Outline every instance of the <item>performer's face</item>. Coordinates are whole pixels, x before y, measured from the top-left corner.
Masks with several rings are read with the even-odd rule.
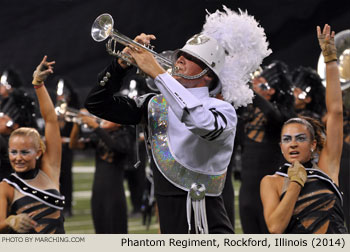
[[[40,156],[40,151],[38,151],[31,136],[12,136],[9,141],[9,158],[12,168],[17,172],[23,172],[28,171],[35,168],[36,162],[36,158]]]
[[[293,89],[294,99],[294,107],[297,109],[304,109],[306,107],[307,103],[311,102],[311,98],[309,96],[305,96],[303,90],[297,87]]]
[[[255,77],[252,82],[253,84],[253,88],[254,92],[255,92],[264,98],[269,101],[274,93],[275,93],[275,91],[274,89],[270,87],[268,83],[264,77]]]
[[[199,60],[192,56],[186,53],[182,52],[180,52],[179,56],[175,63],[175,67],[179,68],[178,69],[177,73],[179,73],[188,76],[193,76],[198,74],[202,72],[205,67],[205,64],[204,64]],[[175,75],[174,78],[180,82],[181,84],[187,88],[191,88],[198,87],[199,83],[203,83],[204,78],[205,78],[209,76],[205,75],[202,77],[197,79],[191,80],[185,79],[181,77]]]
[[[286,160],[291,163],[297,160],[301,163],[308,162],[311,158],[312,153],[311,149],[315,151],[316,147],[316,141],[311,139],[311,135],[306,126],[302,124],[298,123],[292,123],[284,126],[282,130],[281,137],[281,142],[280,144],[283,155]]]

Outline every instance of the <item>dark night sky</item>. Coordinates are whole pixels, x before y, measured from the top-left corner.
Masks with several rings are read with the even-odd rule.
[[[194,34],[200,32],[205,18],[206,10],[213,12],[224,4],[228,7],[236,11],[240,8],[256,18],[265,29],[273,54],[264,60],[264,65],[276,59],[285,61],[292,69],[299,65],[316,67],[320,51],[316,37],[316,25],[322,25],[328,22],[336,32],[350,28],[350,3],[345,5],[339,0],[309,0],[305,1],[287,0],[235,0],[231,1],[207,0],[182,0],[172,1],[162,0],[35,0],[0,0],[1,5],[0,14],[0,71],[11,65],[20,71],[25,82],[26,87],[30,88],[31,75],[34,69],[46,53],[51,61],[56,60],[55,74],[70,77],[75,83],[75,88],[80,92],[82,102],[88,91],[95,83],[97,73],[101,70],[113,59],[105,50],[105,42],[98,43],[92,40],[90,33],[91,26],[95,18],[102,13],[110,13],[115,20],[115,28],[124,34],[131,38],[142,32],[155,34],[158,38],[153,44],[157,52],[176,49],[183,46],[184,42]],[[47,83],[48,88],[53,88],[55,84],[52,77]]]

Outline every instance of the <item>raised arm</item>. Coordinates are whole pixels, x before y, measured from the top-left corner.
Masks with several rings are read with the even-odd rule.
[[[39,103],[41,115],[45,122],[45,128],[46,150],[42,157],[41,169],[50,177],[57,186],[59,185],[59,180],[61,161],[61,154],[62,150],[60,132],[58,120],[52,101],[50,97],[44,84],[44,82],[49,75],[53,73],[53,67],[54,61],[48,62],[47,60],[47,56],[45,56],[41,62],[37,67],[33,74],[33,79],[32,83],[34,86]]]
[[[325,61],[326,69],[326,103],[327,113],[326,132],[327,136],[325,144],[320,156],[319,167],[324,171],[338,184],[338,180],[340,161],[342,149],[343,137],[343,109],[341,86],[340,88],[339,72],[337,62],[336,49],[334,43],[334,38],[335,32],[331,32],[331,28],[327,23],[322,30],[318,25],[317,30],[317,34]]]

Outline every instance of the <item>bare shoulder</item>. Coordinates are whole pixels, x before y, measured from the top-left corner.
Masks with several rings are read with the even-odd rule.
[[[1,182],[0,183],[0,188],[3,193],[5,191],[3,190],[7,190],[11,188],[12,188],[7,182],[3,181]]]
[[[12,199],[14,194],[14,188],[4,181],[0,182],[0,195],[1,197],[5,197],[9,199]]]
[[[267,175],[262,178],[261,183],[266,183],[264,184],[271,183],[278,183],[283,180],[283,177],[275,174],[271,175]]]
[[[279,195],[281,192],[284,181],[284,177],[275,174],[273,175],[267,175],[263,177],[260,183],[260,188],[263,190],[270,188],[270,189],[278,192]]]

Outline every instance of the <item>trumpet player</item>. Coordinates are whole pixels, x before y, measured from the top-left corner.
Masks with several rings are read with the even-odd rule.
[[[72,170],[74,158],[74,153],[69,147],[69,138],[73,125],[72,121],[66,120],[65,116],[59,113],[58,114],[58,118],[61,136],[62,148],[62,157],[60,179],[60,191],[65,197],[65,204],[63,212],[65,218],[71,217],[73,214],[72,208],[73,194],[73,177]],[[56,109],[59,104],[65,104],[71,108],[77,109],[80,107],[78,95],[74,88],[74,82],[70,79],[66,77],[59,76],[55,78],[56,86]]]
[[[218,11],[208,16],[202,32],[191,37],[182,48],[175,53],[174,71],[171,75],[155,60],[154,55],[138,45],[130,45],[123,51],[131,55],[139,69],[152,78],[161,95],[147,94],[134,100],[120,96],[112,96],[117,92],[124,77],[131,68],[120,59],[116,59],[98,76],[99,82],[90,92],[85,102],[85,106],[91,113],[104,119],[123,124],[142,124],[148,129],[147,142],[151,146],[153,160],[156,165],[153,171],[155,194],[159,212],[160,233],[233,233],[234,231],[226,213],[221,195],[225,180],[225,176],[232,152],[237,121],[236,113],[231,103],[237,107],[250,103],[253,93],[246,84],[250,72],[257,68],[263,58],[270,54],[263,29],[253,22],[247,13],[236,13],[225,7],[223,12]],[[247,50],[231,50],[243,42],[242,37],[251,36],[252,32],[256,34]],[[146,44],[155,39],[154,35],[142,33],[134,39],[137,43]],[[221,92],[226,101],[222,101],[211,96]],[[225,27],[230,27],[230,31],[225,31]],[[236,32],[243,33],[236,37]],[[249,56],[254,54],[254,59]],[[245,62],[239,61],[244,58]]]

